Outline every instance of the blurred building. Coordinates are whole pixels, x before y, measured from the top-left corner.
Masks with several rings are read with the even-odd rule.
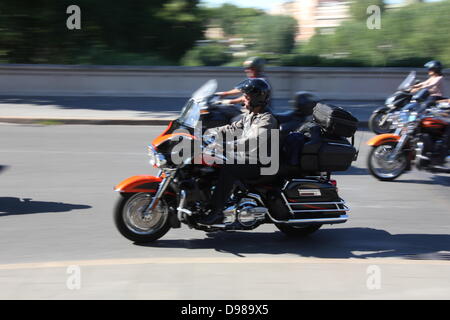
[[[205,32],[205,38],[208,39],[220,40],[225,38],[225,35],[223,29],[219,27],[213,26],[212,27],[208,27]]]
[[[297,0],[293,1],[287,1],[277,6],[268,13],[278,15],[288,15],[294,17],[298,22],[299,26],[299,30],[296,41],[305,41],[310,39],[316,32],[327,33],[333,33],[334,31],[342,22],[350,19],[350,6],[353,0]],[[422,0],[406,0],[394,4],[386,5],[386,9],[395,9],[415,2],[419,2]]]
[[[347,0],[297,0],[295,1],[288,1],[278,6],[269,13],[274,14],[288,15],[294,17],[299,22],[299,32],[297,36],[297,41],[304,41],[310,39],[320,28],[321,32],[330,33],[345,20],[350,18],[349,11],[350,2]]]

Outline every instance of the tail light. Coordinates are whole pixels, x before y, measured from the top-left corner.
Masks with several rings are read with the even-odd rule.
[[[335,180],[329,180],[330,184],[334,186],[336,188],[336,192],[338,192],[337,181]]]

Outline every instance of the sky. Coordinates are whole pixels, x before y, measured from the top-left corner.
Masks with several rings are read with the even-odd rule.
[[[230,3],[242,7],[252,7],[267,10],[269,10],[273,8],[277,5],[281,3],[286,2],[286,0],[256,0],[258,1],[252,0],[202,0],[202,2],[208,6],[214,7],[219,6],[224,3]],[[397,3],[403,0],[385,0],[385,3]],[[435,0],[428,0],[431,1],[437,1]]]

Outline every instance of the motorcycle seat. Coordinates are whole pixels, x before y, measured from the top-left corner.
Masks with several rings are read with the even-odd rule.
[[[303,122],[306,118],[305,116],[300,114],[294,110],[290,110],[288,111],[287,111],[279,113],[273,113],[274,116],[278,121],[280,125],[285,123],[294,122],[294,121],[297,122],[301,121]]]
[[[279,121],[280,124],[283,123],[291,121],[294,116],[295,118],[295,111],[291,110],[287,111],[279,113],[275,113],[273,114],[275,118]]]
[[[294,111],[288,111],[283,113],[273,114],[277,120],[279,125],[280,135],[280,145],[283,145],[284,140],[289,133],[294,131],[300,128],[302,124],[304,124],[308,119],[308,117],[302,116]]]

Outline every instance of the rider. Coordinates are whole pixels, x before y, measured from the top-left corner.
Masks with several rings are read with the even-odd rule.
[[[427,80],[412,86],[411,94],[423,89],[429,89],[430,95],[425,102],[425,104],[427,107],[433,104],[438,100],[443,99],[444,83],[444,79],[442,71],[442,66],[441,61],[433,60],[428,62],[423,66],[428,69],[428,73],[429,77]]]
[[[245,150],[244,158],[246,164],[224,164],[220,170],[218,182],[212,196],[212,205],[208,215],[204,217],[200,223],[210,225],[223,222],[223,208],[230,195],[235,181],[241,179],[254,179],[260,176],[260,170],[262,165],[255,149],[249,150],[250,141],[252,140],[267,144],[269,150],[271,129],[278,129],[278,122],[271,113],[266,110],[271,92],[270,86],[262,79],[256,78],[247,79],[239,88],[242,94],[245,107],[249,112],[244,115],[242,119],[231,124],[216,128],[210,129],[212,131],[205,133],[224,137],[229,134],[238,136],[236,141],[225,142],[233,144],[234,150]],[[255,164],[247,164],[253,160]]]
[[[259,57],[252,57],[248,59],[243,63],[244,70],[248,79],[253,79],[258,78],[263,79],[267,82],[270,88],[270,83],[268,82],[266,77],[264,73],[263,74],[265,61]],[[228,91],[222,92],[217,92],[215,95],[222,97],[241,95],[239,97],[229,100],[222,100],[222,103],[227,104],[244,104],[244,96],[240,94],[242,93],[238,86],[241,84],[238,84],[235,88]],[[270,96],[268,105],[270,105]]]

